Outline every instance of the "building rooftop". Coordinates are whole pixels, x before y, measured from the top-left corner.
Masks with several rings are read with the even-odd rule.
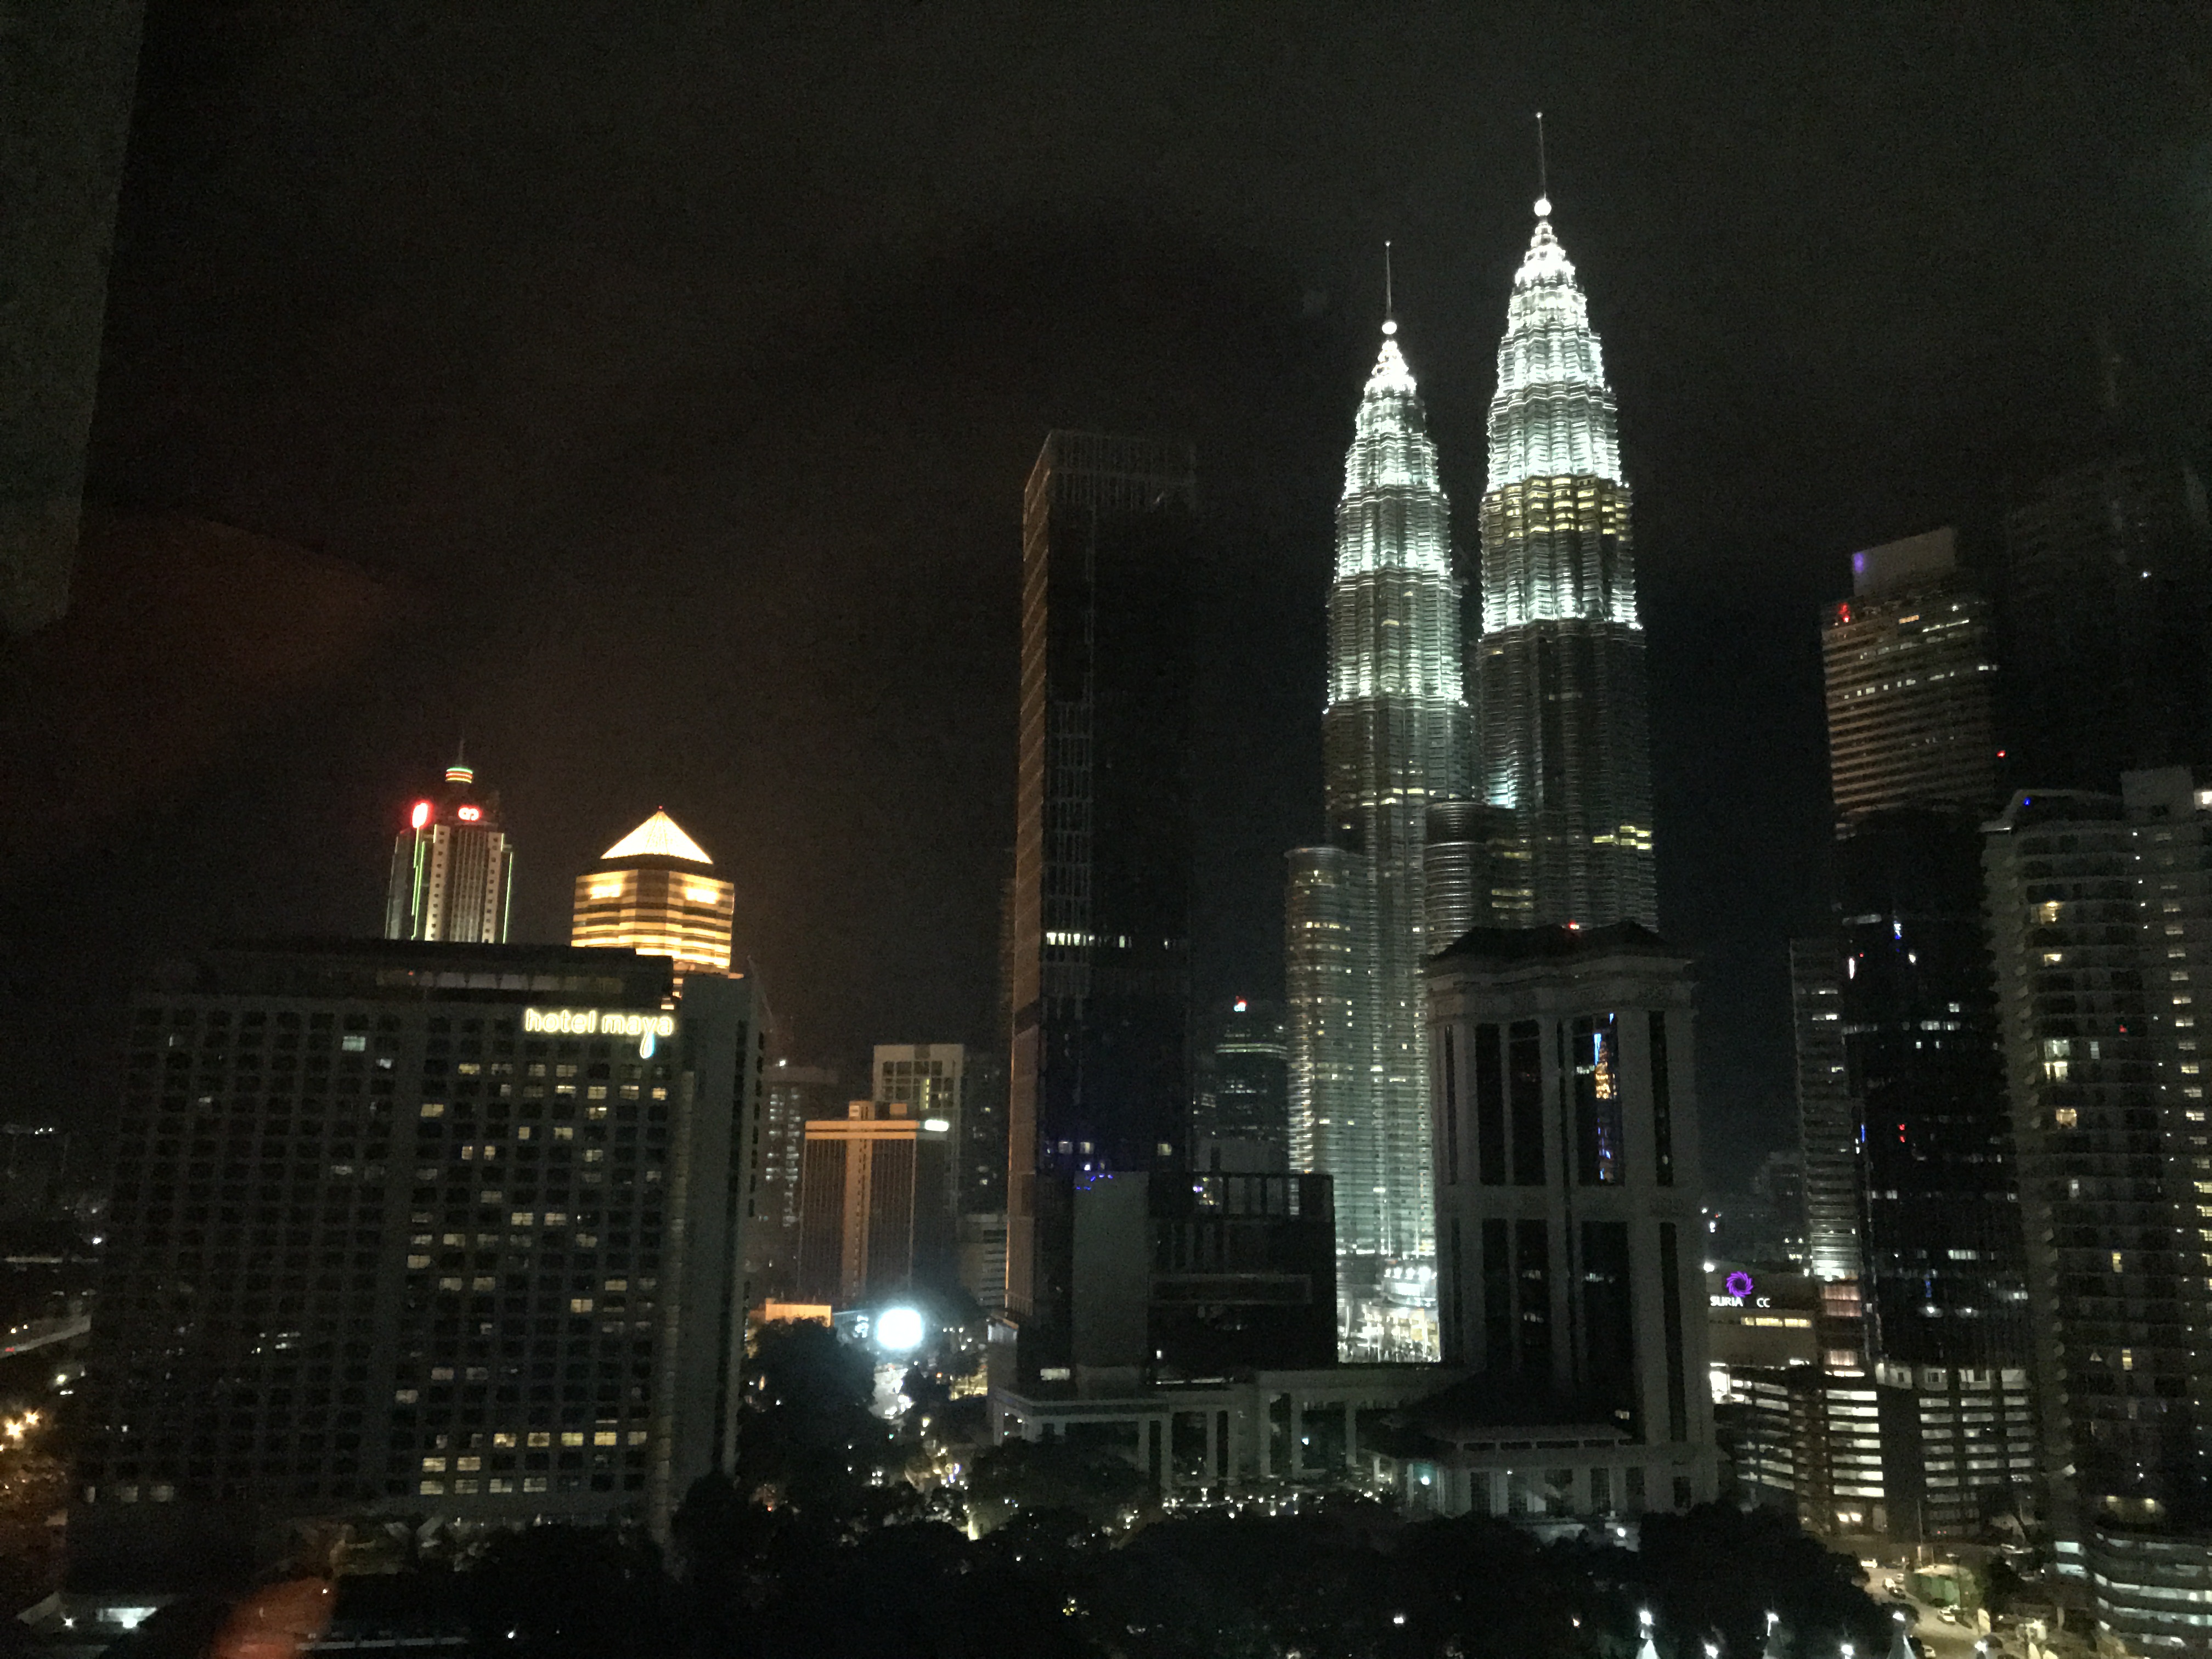
[[[712,861],[703,850],[660,808],[645,821],[605,852],[602,858],[608,861],[641,858],[670,858],[711,866]]]
[[[1681,961],[1689,955],[1634,921],[1624,921],[1594,928],[1582,928],[1565,924],[1520,928],[1474,928],[1431,958],[1431,962],[1476,961],[1502,964],[1634,955]]]

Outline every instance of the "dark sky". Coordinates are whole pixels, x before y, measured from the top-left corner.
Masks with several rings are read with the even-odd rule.
[[[37,1055],[21,1114],[100,1113],[106,1030],[133,963],[210,934],[371,931],[392,829],[461,734],[520,837],[519,936],[564,938],[569,880],[603,847],[664,803],[739,884],[741,930],[802,1057],[855,1064],[871,1041],[983,1040],[992,1030],[998,882],[1011,833],[1019,484],[1049,425],[1188,432],[1224,533],[1205,608],[1201,979],[1209,994],[1278,987],[1280,851],[1318,832],[1322,620],[1334,494],[1380,309],[1380,243],[1396,240],[1399,307],[1470,558],[1494,350],[1534,190],[1531,111],[1547,111],[1558,231],[1583,274],[1620,399],[1654,678],[1662,923],[1704,959],[1703,1073],[1716,1173],[1734,1177],[1790,1132],[1784,939],[1818,915],[1825,807],[1814,625],[1852,548],[1954,520],[1980,547],[2008,489],[2068,459],[2094,431],[2092,329],[2107,324],[2148,399],[2200,399],[2212,356],[2212,33],[2197,6],[1979,5],[719,5],[577,0],[152,0],[111,298],[92,489],[118,507],[181,511],[305,549],[379,591],[352,629],[216,712],[9,857],[8,1040]],[[300,615],[244,584],[223,611],[239,639],[295,647]],[[88,681],[112,723],[134,696],[188,709],[153,670]],[[85,580],[130,586],[131,527]]]

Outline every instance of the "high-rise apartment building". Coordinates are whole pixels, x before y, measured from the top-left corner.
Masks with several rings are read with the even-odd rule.
[[[1946,528],[1852,555],[1853,596],[1831,609],[1821,630],[1832,794],[1839,827],[1868,813],[1900,805],[1952,809],[1978,816],[1995,805],[1997,757],[1994,730],[1995,665],[1990,648],[1990,606],[1957,565],[1954,532]]]
[[[954,1139],[946,1119],[915,1117],[903,1102],[884,1104],[851,1102],[846,1117],[807,1121],[800,1188],[797,1294],[801,1302],[848,1308],[897,1294],[949,1286],[956,1278],[954,1216],[949,1196]]]
[[[1054,431],[1031,471],[1024,495],[1018,810],[1010,946],[1012,1038],[1009,1135],[1007,1303],[1018,1328],[1025,1383],[1048,1368],[1068,1378],[1073,1184],[1079,1178],[1174,1163],[1184,1141],[1188,1099],[1190,579],[1200,552],[1194,510],[1194,461],[1187,445]]]
[[[2212,982],[2212,797],[2184,767],[2124,775],[2121,797],[2071,791],[2021,792],[1988,828],[1989,896],[2027,1236],[2043,1459],[2051,1486],[2051,1523],[2062,1571],[2087,1578],[2100,1622],[2132,1651],[2212,1652],[2212,1617],[2203,1611],[2212,1571],[2212,1131],[2208,1131],[2196,990]]]
[[[678,984],[690,971],[729,972],[736,893],[732,884],[715,874],[707,854],[665,814],[659,811],[605,852],[599,864],[575,879],[571,943],[577,946],[625,949],[673,958]]]
[[[212,951],[156,971],[134,1000],[114,1171],[114,1206],[71,1547],[81,1560],[155,1588],[165,1567],[204,1578],[219,1556],[250,1557],[257,1534],[308,1516],[503,1523],[641,1511],[659,1528],[696,1475],[730,1465],[746,1300],[732,1230],[761,1075],[759,1029],[746,981],[701,976],[672,1003],[668,963],[624,952],[378,941]]]
[[[1601,1511],[1632,1490],[1644,1507],[1682,1510],[1715,1493],[1715,1439],[1707,1359],[1703,1217],[1687,958],[1639,925],[1625,921],[1596,930],[1561,927],[1472,931],[1427,967],[1437,1076],[1434,1121],[1443,1359],[1482,1374],[1483,1398],[1518,1437],[1603,1449],[1607,1492],[1586,1501]]]
[[[1329,599],[1329,684],[1322,728],[1328,847],[1291,854],[1286,970],[1291,1020],[1305,1026],[1292,1041],[1291,1140],[1294,1167],[1330,1174],[1335,1185],[1340,1340],[1347,1357],[1424,1358],[1434,1356],[1433,1206],[1427,1136],[1428,1060],[1421,963],[1426,949],[1424,817],[1431,801],[1467,793],[1470,737],[1461,647],[1459,581],[1452,568],[1448,508],[1416,384],[1389,322],[1359,404],[1337,516],[1335,575]]]
[[[1282,1006],[1239,996],[1215,1014],[1208,1045],[1200,1057],[1197,1095],[1193,1120],[1193,1161],[1195,1167],[1257,1173],[1287,1170],[1288,1059]]]
[[[2201,466],[2172,445],[2118,453],[2049,479],[2006,515],[2006,635],[2010,665],[2008,775],[2041,788],[2116,789],[2121,771],[2212,761],[2212,508]]]
[[[1516,813],[1528,852],[1534,921],[1599,927],[1626,919],[1656,925],[1645,667],[1631,538],[1631,495],[1620,464],[1615,406],[1583,291],[1540,199],[1536,228],[1513,285],[1488,422],[1488,478],[1480,513],[1482,631],[1471,651],[1479,795]]]
[[[473,769],[459,758],[446,771],[443,793],[416,800],[395,842],[388,884],[385,934],[387,939],[463,943],[498,943],[505,940],[511,905],[514,849],[501,822],[497,792],[477,789]]]

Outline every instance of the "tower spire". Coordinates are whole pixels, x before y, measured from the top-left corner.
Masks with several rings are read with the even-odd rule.
[[[1385,310],[1385,332],[1395,332],[1395,313],[1392,258],[1392,241],[1386,238],[1385,246],[1385,282],[1386,290]]]
[[[1547,217],[1551,210],[1548,191],[1547,162],[1543,112],[1540,110],[1535,112],[1535,120],[1539,163],[1540,189],[1539,198],[1534,204],[1534,211],[1540,218]]]

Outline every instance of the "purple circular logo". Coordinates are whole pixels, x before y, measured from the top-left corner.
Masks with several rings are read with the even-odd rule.
[[[1745,1271],[1738,1270],[1729,1273],[1725,1281],[1725,1288],[1728,1294],[1738,1297],[1747,1297],[1754,1293],[1755,1282],[1752,1275]]]

